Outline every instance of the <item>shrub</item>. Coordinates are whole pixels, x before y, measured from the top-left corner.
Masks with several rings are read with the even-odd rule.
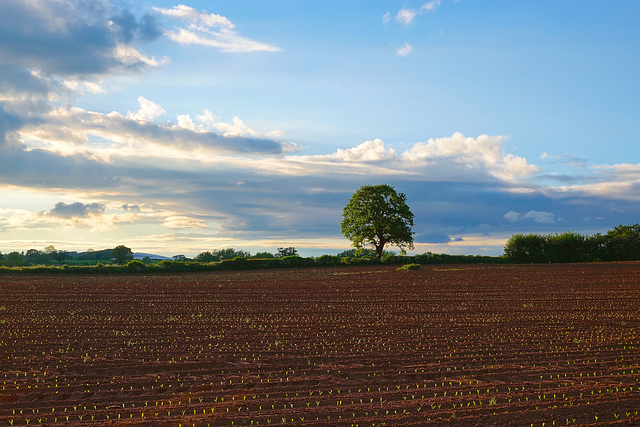
[[[126,270],[133,272],[141,272],[145,271],[146,267],[146,266],[142,261],[136,260],[132,260],[126,264]]]
[[[312,258],[305,258],[295,255],[286,256],[280,259],[283,261],[283,266],[291,268],[300,267],[310,267],[314,265],[315,260]]]
[[[341,261],[341,257],[337,256],[326,255],[322,255],[322,256],[315,258],[315,264],[318,266],[335,266],[340,265]]]
[[[397,267],[397,271],[401,271],[418,270],[421,268],[420,264],[413,263],[411,264],[406,264],[398,268]]]
[[[375,258],[364,256],[365,257],[361,257],[343,258],[342,261],[345,265],[375,265],[380,263],[380,261],[376,258]]]

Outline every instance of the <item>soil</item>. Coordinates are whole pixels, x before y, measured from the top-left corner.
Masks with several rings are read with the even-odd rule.
[[[491,426],[640,425],[640,263],[596,263],[563,265],[454,265],[422,266],[422,270],[398,271],[392,266],[246,271],[169,275],[75,276],[0,276],[0,425],[47,424],[196,426],[239,425],[424,425]]]

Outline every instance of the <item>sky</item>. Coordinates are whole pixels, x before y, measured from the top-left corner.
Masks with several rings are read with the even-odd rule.
[[[304,256],[335,254],[351,247],[340,231],[342,210],[353,193],[363,185],[389,184],[404,194],[415,217],[414,253],[501,255],[506,240],[515,233],[603,233],[617,225],[640,222],[640,2],[633,0],[543,0],[311,1],[21,0],[0,0],[0,252],[54,247],[67,250],[105,249],[124,244],[135,252],[194,256],[201,252],[230,247],[255,252],[293,246]]]

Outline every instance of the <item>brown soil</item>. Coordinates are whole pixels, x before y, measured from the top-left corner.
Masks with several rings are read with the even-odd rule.
[[[515,266],[423,266],[421,270],[399,272],[390,266],[146,276],[0,276],[0,425],[54,424],[229,425],[429,425],[492,426],[640,425],[640,263]]]

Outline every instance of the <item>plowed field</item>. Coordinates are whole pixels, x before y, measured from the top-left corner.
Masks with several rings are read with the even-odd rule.
[[[399,272],[389,266],[282,270],[146,276],[0,276],[0,425],[54,424],[134,424],[178,426],[235,425],[493,425],[497,426],[640,425],[640,263],[601,264],[514,266],[423,266],[421,270]]]

